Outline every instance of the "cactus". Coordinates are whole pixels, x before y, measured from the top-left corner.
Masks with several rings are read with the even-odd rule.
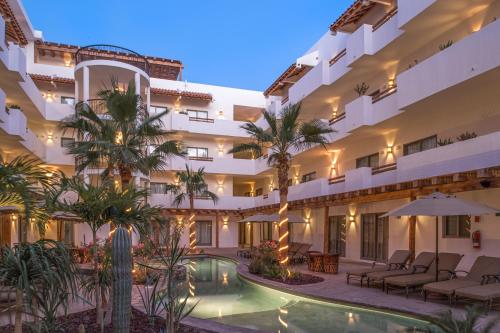
[[[113,332],[118,333],[128,333],[130,329],[131,303],[132,273],[131,275],[131,240],[128,231],[122,227],[118,227],[115,231],[112,238],[112,261],[113,283],[113,311],[112,316]]]

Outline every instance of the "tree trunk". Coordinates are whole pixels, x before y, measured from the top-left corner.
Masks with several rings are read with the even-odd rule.
[[[278,182],[280,195],[279,222],[279,243],[278,258],[280,265],[285,266],[289,264],[288,249],[289,228],[288,221],[288,203],[287,199],[288,191],[288,177],[289,165],[287,160],[280,162],[278,170]]]
[[[189,252],[192,254],[196,253],[196,229],[195,222],[194,201],[194,197],[193,195],[189,195],[189,205],[190,205],[188,221],[189,231]]]
[[[15,318],[15,328],[14,333],[22,333],[22,323],[23,303],[23,294],[22,290],[16,289],[16,297]]]
[[[99,279],[98,255],[97,236],[97,231],[92,229],[93,244],[94,276],[95,293],[96,313],[97,324],[102,324],[102,315],[103,317],[101,302],[101,291]]]

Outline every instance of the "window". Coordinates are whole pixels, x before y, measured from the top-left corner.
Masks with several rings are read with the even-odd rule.
[[[470,227],[471,225],[470,220],[470,216],[461,215],[459,216],[443,216],[443,238],[470,238]]]
[[[166,183],[159,183],[154,182],[150,183],[150,189],[152,194],[165,194],[166,192]]]
[[[58,241],[62,241],[65,245],[72,246],[74,245],[74,223],[72,222],[60,221],[58,223]]]
[[[404,156],[409,155],[427,150],[432,149],[437,147],[437,136],[435,135],[430,137],[429,137],[416,141],[409,143],[404,145]]]
[[[208,156],[208,148],[192,147],[188,147],[187,149],[187,153],[189,157],[202,158],[207,158]]]
[[[315,179],[316,177],[316,173],[315,171],[303,175],[301,179],[301,183],[303,183],[311,181]]]
[[[346,234],[346,218],[345,214],[340,216],[329,216],[329,226],[328,232],[329,230],[328,241],[328,253],[338,254],[341,256],[345,256],[346,238],[345,240]]]
[[[257,197],[263,195],[263,189],[261,188],[257,188],[255,191],[255,196]]]
[[[75,103],[75,98],[73,97],[61,96],[60,100],[61,102],[61,104],[65,104],[73,106]]]
[[[388,255],[388,217],[380,218],[381,214],[361,214],[361,259],[371,260],[381,262],[386,262]]]
[[[61,137],[61,147],[68,148],[73,146],[75,142],[75,139],[73,138]]]
[[[211,246],[212,244],[212,221],[196,221],[196,245],[203,246]]]
[[[261,237],[261,241],[273,240],[272,239],[272,222],[265,222],[260,224]]]
[[[208,119],[208,111],[192,110],[187,110],[188,114],[189,117],[201,119]]]
[[[167,107],[159,106],[155,106],[151,105],[150,108],[150,113],[154,113],[156,114],[161,113],[167,111]]]
[[[378,167],[379,165],[379,154],[377,153],[374,154],[366,156],[356,159],[356,168],[367,167],[373,167],[371,168]]]
[[[293,179],[288,179],[287,183],[289,187],[290,186],[293,186]]]

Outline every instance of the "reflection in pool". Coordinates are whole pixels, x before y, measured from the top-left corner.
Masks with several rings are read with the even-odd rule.
[[[240,278],[236,272],[236,266],[233,262],[212,258],[197,258],[186,261],[190,278],[189,289],[191,294],[190,303],[200,301],[191,315],[198,318],[209,319],[226,324],[272,332],[289,333],[342,332],[348,333],[359,332],[368,333],[391,332],[402,332],[409,328],[425,326],[425,322],[402,316],[324,302],[285,293],[249,282]]]

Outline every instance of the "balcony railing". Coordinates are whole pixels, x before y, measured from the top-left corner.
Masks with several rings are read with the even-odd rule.
[[[202,161],[207,161],[211,162],[213,161],[213,157],[201,157],[193,156],[189,156],[189,160]]]
[[[189,117],[189,121],[203,122],[208,123],[214,123],[214,119],[208,118],[191,117]]]
[[[372,96],[372,102],[373,104],[393,94],[397,92],[397,86],[394,85],[383,90],[378,92]]]
[[[346,116],[345,112],[342,113],[333,118],[329,120],[329,125],[332,125],[346,118]]]
[[[337,62],[343,57],[346,55],[347,51],[347,49],[344,49],[341,51],[329,61],[329,66],[332,66]]]
[[[397,168],[397,163],[391,163],[389,164],[388,164],[372,168],[372,175],[373,175],[389,171],[396,170]]]
[[[282,106],[283,105],[287,102],[288,102],[289,98],[289,96],[287,96],[283,98],[281,102]]]
[[[374,32],[378,29],[388,21],[395,15],[398,13],[397,6],[385,14],[383,17],[372,26],[372,31]]]
[[[92,60],[113,60],[129,64],[142,70],[149,75],[150,73],[150,66],[148,60],[143,56],[131,50],[121,47],[104,44],[95,44],[79,48],[75,55],[75,66],[82,62]]]
[[[345,182],[345,175],[341,175],[341,176],[330,178],[328,181],[329,185]]]

